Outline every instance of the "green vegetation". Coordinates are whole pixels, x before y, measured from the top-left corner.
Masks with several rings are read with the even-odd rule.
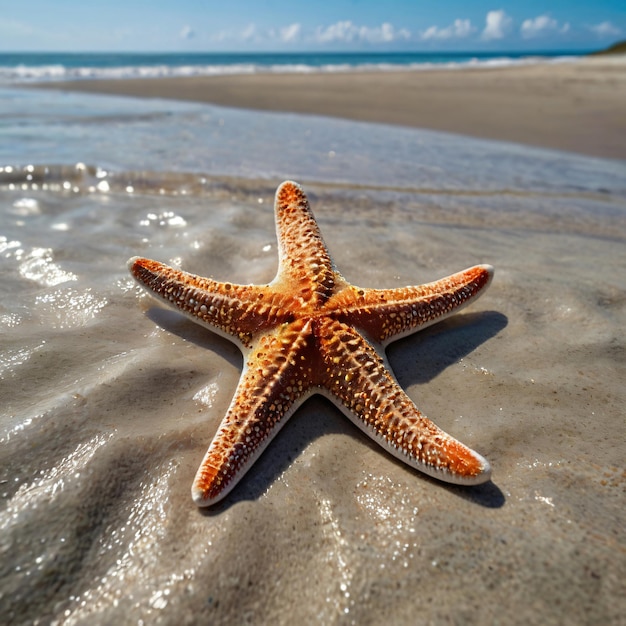
[[[607,48],[602,50],[589,53],[592,55],[619,54],[626,54],[626,39],[613,44]]]

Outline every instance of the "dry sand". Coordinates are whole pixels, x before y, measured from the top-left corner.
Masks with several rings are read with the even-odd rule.
[[[358,72],[334,74],[267,74],[128,80],[79,81],[43,84],[39,87],[77,91],[197,101],[233,107],[313,114],[425,128],[490,139],[508,141],[607,158],[626,159],[626,64],[621,56],[568,63],[531,65],[511,68],[418,71],[406,72]]]

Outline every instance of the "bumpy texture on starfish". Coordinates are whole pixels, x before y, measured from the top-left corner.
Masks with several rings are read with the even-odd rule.
[[[427,285],[385,290],[365,289],[350,285],[335,269],[301,186],[287,181],[276,192],[275,215],[279,248],[278,276],[268,285],[236,285],[199,277],[144,258],[131,258],[128,265],[134,278],[151,293],[194,320],[238,344],[244,354],[244,367],[236,393],[197,473],[192,488],[192,497],[198,506],[210,506],[225,497],[256,460],[299,405],[316,392],[326,396],[362,430],[400,460],[431,476],[454,484],[473,485],[488,481],[491,471],[488,461],[441,430],[420,412],[395,380],[383,351],[386,345],[457,312],[482,293],[492,279],[493,267],[481,264]]]

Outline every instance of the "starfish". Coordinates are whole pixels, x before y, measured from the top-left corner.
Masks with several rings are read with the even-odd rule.
[[[349,284],[335,268],[304,193],[297,183],[286,181],[276,191],[275,216],[279,250],[279,269],[273,281],[266,285],[238,285],[197,276],[145,258],[133,257],[128,262],[133,277],[148,291],[193,320],[238,344],[244,356],[244,367],[235,395],[194,479],[191,496],[198,506],[210,506],[225,497],[253,464],[287,420],[306,399],[317,393],[326,397],[369,436],[403,462],[435,478],[455,484],[474,485],[488,481],[492,470],[487,460],[441,430],[419,410],[398,384],[385,357],[385,347],[391,342],[448,317],[479,296],[492,280],[493,268],[488,265],[478,265],[429,284],[392,289],[365,289]]]

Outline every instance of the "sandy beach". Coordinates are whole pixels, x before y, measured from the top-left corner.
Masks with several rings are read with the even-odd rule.
[[[325,117],[224,108],[192,102],[15,88],[0,90],[4,109],[0,170],[0,616],[11,625],[194,624],[465,625],[621,624],[626,613],[626,565],[624,444],[626,288],[626,174],[623,162],[426,130]],[[137,288],[126,267],[127,258],[140,254],[220,281],[265,284],[275,276],[278,255],[272,207],[276,186],[287,177],[302,182],[333,260],[348,281],[367,288],[423,284],[481,262],[495,266],[495,279],[483,297],[462,313],[391,345],[386,354],[399,383],[419,408],[442,428],[486,457],[493,467],[492,482],[467,488],[443,484],[414,471],[387,453],[323,398],[313,397],[298,410],[232,493],[211,510],[199,511],[189,496],[192,479],[229,405],[243,367],[237,346],[150,299]],[[219,78],[216,84],[239,84],[327,80],[367,83],[367,76]],[[605,147],[624,134],[618,118],[603,137],[571,119],[564,135],[586,132]],[[588,116],[595,101],[591,74],[578,86],[575,67],[554,69],[586,97]],[[547,67],[477,73],[506,80],[552,71]],[[185,80],[125,83],[140,90],[193,83]],[[612,85],[606,70],[596,92],[617,93],[621,69]],[[106,83],[80,83],[80,89],[102,88]],[[413,78],[436,81],[437,72]],[[559,103],[564,89],[546,99]]]
[[[130,80],[100,80],[44,83],[38,86],[44,88],[156,98],[169,98],[250,109],[294,112],[425,128],[476,137],[513,142],[607,158],[626,159],[626,116],[623,111],[626,100],[626,62],[623,56],[586,59],[569,63],[527,65],[519,67],[400,72],[370,72],[294,74],[265,74]]]

